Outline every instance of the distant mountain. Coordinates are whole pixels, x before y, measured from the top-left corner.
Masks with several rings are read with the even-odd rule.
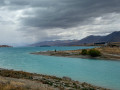
[[[79,40],[58,40],[54,41],[47,41],[36,43],[29,46],[43,46],[41,47],[46,46],[61,46],[68,45],[68,44]]]
[[[69,45],[76,45],[85,44],[92,43],[99,42],[99,40],[103,37],[101,36],[95,36],[91,35],[91,36],[86,37],[76,42],[73,42]]]
[[[99,41],[100,42],[120,42],[120,31],[116,31],[106,36],[102,37]]]
[[[52,46],[65,46],[76,45],[87,44],[92,43],[107,42],[120,42],[120,31],[116,31],[108,35],[104,36],[94,36],[92,35],[84,38],[80,40],[64,40],[50,41],[46,41],[34,44],[30,45],[33,46],[41,46],[45,45]]]
[[[76,42],[72,42],[71,45],[73,44],[74,45],[86,44],[85,43],[87,44],[92,43],[107,42],[120,42],[120,31],[116,31],[108,35],[104,36],[94,36],[92,35],[82,39]]]

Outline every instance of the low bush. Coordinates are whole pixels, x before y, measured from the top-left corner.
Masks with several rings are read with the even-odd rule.
[[[54,52],[57,52],[56,48]]]
[[[93,57],[96,57],[101,55],[100,51],[99,51],[95,49],[90,49],[88,52],[89,55]]]
[[[32,79],[33,74],[31,73],[20,71],[6,70],[0,70],[0,76],[9,77],[18,78],[31,79]]]
[[[83,49],[81,52],[82,55],[87,55],[88,53],[86,49]]]

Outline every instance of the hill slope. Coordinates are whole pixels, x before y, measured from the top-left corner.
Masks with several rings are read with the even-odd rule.
[[[120,42],[120,31],[116,31],[108,35],[104,36],[94,36],[92,35],[84,38],[80,40],[62,40],[50,41],[46,41],[33,44],[30,46],[42,46],[46,45],[51,46],[64,46],[69,45],[67,46],[72,45],[78,45],[86,43],[89,43],[87,44],[91,43],[106,42]]]

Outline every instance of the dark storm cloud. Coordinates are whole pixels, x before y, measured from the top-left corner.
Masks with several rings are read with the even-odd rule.
[[[0,6],[4,6],[5,5],[4,0],[0,0]]]
[[[28,14],[28,17],[22,18],[22,23],[25,25],[36,27],[45,28],[68,28],[73,27],[78,25],[89,18],[94,17],[100,16],[107,13],[118,12],[120,11],[120,0],[83,0],[85,1],[81,0],[46,0],[44,1],[39,1],[32,3],[30,3],[30,5],[33,9],[32,12],[34,16],[35,17],[29,17],[29,14],[26,13],[27,16]]]
[[[67,28],[74,27],[81,24],[81,23],[89,18],[94,17],[95,17],[108,13],[116,12],[120,12],[120,0],[3,0],[0,1],[1,4],[7,4],[5,5],[9,7],[8,9],[12,9],[15,10],[27,8],[32,8],[32,10],[30,11],[25,10],[23,14],[24,15],[28,16],[26,17],[22,17],[18,20],[21,20],[22,25],[35,27],[46,28],[44,29],[53,28]],[[32,17],[30,16],[33,15]]]
[[[11,40],[14,44],[14,42],[19,43],[31,43],[39,41],[49,40],[64,39],[80,39],[86,36],[91,35],[104,35],[108,33],[110,33],[116,30],[116,31],[120,31],[120,0],[0,0],[0,41],[5,41],[11,43]]]

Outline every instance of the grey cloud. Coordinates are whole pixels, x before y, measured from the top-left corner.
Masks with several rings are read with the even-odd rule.
[[[10,3],[8,4],[15,5],[19,5],[17,6],[21,5],[24,6],[25,5],[29,5],[29,2],[26,0],[9,0]]]
[[[35,27],[39,27],[44,29],[51,28],[67,28],[74,27],[81,24],[81,23],[89,18],[94,17],[95,17],[108,13],[116,12],[120,12],[120,1],[118,0],[87,0],[83,1],[79,0],[73,1],[75,0],[65,0],[67,1],[59,0],[53,0],[49,1],[47,0],[43,2],[43,6],[42,3],[42,1],[37,1],[37,3],[34,2],[33,5],[31,2],[31,8],[32,6],[33,10],[34,17],[28,17],[30,16],[23,18],[21,18],[23,25],[31,26]],[[37,8],[33,7],[37,4]],[[43,7],[44,5],[44,9]]]
[[[9,9],[18,9],[31,8],[34,10],[30,11],[24,11],[23,15],[27,15],[29,17],[22,17],[20,18],[22,26],[23,25],[28,26],[39,27],[43,29],[56,28],[67,28],[74,27],[81,24],[81,23],[89,18],[94,17],[100,16],[100,15],[108,13],[116,12],[120,12],[120,0],[83,0],[85,1],[81,0],[6,0],[10,2],[8,6]],[[31,17],[31,13],[33,16],[35,17]],[[4,3],[3,1],[0,2]]]
[[[22,32],[21,36],[21,38],[23,33],[23,37],[27,39],[24,40],[32,42],[48,40],[63,39],[71,39],[71,37],[74,39],[78,39],[90,34],[99,34],[103,35],[104,33],[108,33],[117,30],[119,30],[119,25],[120,21],[116,20],[119,19],[120,15],[119,16],[118,14],[118,18],[115,18],[117,15],[115,14],[115,17],[111,16],[112,13],[117,13],[120,14],[120,0],[0,0],[0,6],[1,14],[0,16],[3,16],[4,20],[0,20],[1,25],[6,24],[6,30],[7,28],[7,22],[10,21],[16,22],[10,27],[15,27],[16,30],[13,31],[19,32],[18,31]],[[102,17],[102,21],[97,21],[95,17]],[[110,14],[110,17],[108,17],[109,15],[107,14]],[[3,14],[7,14],[8,15],[3,15]],[[73,33],[73,31],[75,32],[77,33]]]
[[[5,5],[4,0],[0,0],[0,6],[4,6]]]

